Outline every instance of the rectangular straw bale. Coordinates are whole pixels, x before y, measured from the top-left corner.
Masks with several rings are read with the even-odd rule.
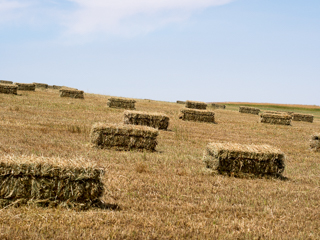
[[[52,85],[53,89],[58,89],[58,90],[62,88],[63,88],[63,86],[53,85],[53,87]]]
[[[4,80],[0,80],[0,84],[13,84],[13,82],[12,81]]]
[[[259,115],[260,109],[252,107],[243,106],[239,106],[239,112],[241,113],[245,113]]]
[[[293,121],[303,121],[312,123],[314,119],[314,116],[309,114],[305,114],[295,113],[293,115]]]
[[[186,103],[186,108],[197,109],[203,109],[205,110],[207,106],[207,104],[203,102],[193,101],[187,100]]]
[[[57,157],[19,156],[7,155],[1,155],[0,160],[0,205],[7,205],[11,202],[21,201],[26,202],[37,202],[46,205],[57,204],[87,207],[102,196],[104,188],[101,177],[104,173],[103,169],[98,167],[89,161],[82,158],[68,159],[64,159]]]
[[[219,104],[215,103],[211,103],[210,106],[216,109],[225,109],[226,107],[226,105]]]
[[[128,110],[124,112],[124,124],[143,125],[159,129],[167,130],[169,123],[169,118],[167,115],[159,113],[153,113],[137,111]]]
[[[35,84],[31,83],[32,84],[22,83],[15,83],[13,84],[18,86],[18,90],[27,91],[35,91]]]
[[[158,130],[150,127],[135,125],[110,124],[108,123],[95,123],[92,128],[90,135],[90,139],[93,146],[101,148],[113,148],[119,150],[143,150],[154,151],[157,143]]]
[[[315,134],[313,135],[312,135],[310,143],[310,148],[315,151],[320,151],[320,134]]]
[[[267,145],[245,145],[233,143],[209,143],[207,146],[203,156],[203,161],[208,169],[210,169],[221,174],[225,173],[229,175],[237,176],[254,175],[278,175],[284,171],[285,165],[284,161],[286,156],[278,149]]]
[[[264,113],[260,114],[260,122],[263,123],[275,124],[282,125],[291,125],[292,116],[287,114],[287,113],[282,114],[278,113],[277,114],[271,113]]]
[[[291,116],[292,118],[294,113],[295,112],[287,111],[265,111],[262,113],[275,114],[286,114]]]
[[[48,88],[48,84],[42,83],[35,83],[34,81],[34,83],[36,87],[36,88],[47,89]]]
[[[113,97],[112,97],[108,99],[108,101],[107,106],[111,108],[118,108],[134,110],[135,109],[135,105],[136,101],[132,99],[125,98]]]
[[[177,100],[176,103],[181,104],[186,104],[186,102],[184,101]]]
[[[182,109],[179,118],[186,121],[194,121],[205,122],[214,123],[215,121],[215,113],[211,111],[206,110],[190,109]]]
[[[83,99],[84,97],[84,92],[79,90],[75,90],[62,88],[62,89],[59,90],[60,97],[65,97],[76,98]]]
[[[18,87],[17,85],[9,84],[0,84],[0,93],[8,94],[12,94],[17,95],[17,91]]]

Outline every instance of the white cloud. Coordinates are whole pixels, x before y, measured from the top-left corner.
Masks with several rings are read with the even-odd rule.
[[[235,0],[0,0],[0,21],[1,25],[14,22],[21,25],[30,24],[28,25],[46,26],[47,24],[54,25],[59,25],[64,28],[64,32],[63,36],[80,36],[87,38],[99,34],[137,34],[152,31],[160,27],[173,22],[178,22],[187,19],[194,12],[208,7],[226,4]]]
[[[195,11],[203,9],[212,6],[222,5],[230,2],[233,0],[70,0],[79,7],[66,19],[66,25],[70,33],[77,34],[86,34],[96,32],[109,32],[114,33],[150,31],[160,26],[173,22],[180,21],[187,18]]]
[[[13,21],[11,20],[17,19],[21,16],[17,10],[19,10],[24,8],[28,5],[27,4],[22,2],[16,1],[4,0],[0,0],[0,23],[4,22]]]

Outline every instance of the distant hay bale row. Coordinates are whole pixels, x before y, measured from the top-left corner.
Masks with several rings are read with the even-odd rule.
[[[167,130],[169,123],[169,118],[167,115],[158,113],[152,113],[136,111],[130,111],[128,110],[124,112],[124,123],[127,124],[139,125],[143,125],[159,129]]]
[[[111,108],[120,108],[133,110],[135,109],[135,105],[136,101],[132,99],[122,98],[112,97],[108,99],[107,107],[108,105]]]
[[[312,123],[314,119],[314,116],[313,115],[305,114],[294,113],[293,116],[293,121],[303,121]]]
[[[179,118],[185,121],[196,121],[203,122],[214,123],[215,121],[215,113],[211,111],[194,109],[182,109],[180,114]]]
[[[226,109],[226,105],[219,104],[215,103],[211,103],[210,106],[216,109]]]
[[[186,102],[184,101],[177,100],[176,103],[181,104],[186,104]]]
[[[96,147],[103,148],[113,148],[119,150],[143,150],[154,151],[157,143],[158,130],[148,127],[144,126],[130,125],[125,125],[104,123],[97,123],[91,128],[90,139],[91,143]]]
[[[292,116],[289,115],[285,113],[285,114],[276,113],[278,114],[269,113],[263,113],[261,114],[260,115],[260,122],[263,123],[275,124],[282,125],[291,125]]]
[[[209,143],[206,148],[203,158],[203,162],[205,163],[207,168],[215,172],[222,174],[226,173],[226,174],[235,176],[258,175],[280,175],[284,171],[285,165],[284,161],[286,156],[278,149],[272,147],[268,145],[244,145],[233,143]]]
[[[240,106],[239,108],[239,112],[241,113],[245,113],[259,115],[260,109],[252,107]]]
[[[0,84],[0,93],[8,94],[12,94],[17,95],[17,91],[18,87],[17,85],[9,84]]]
[[[0,84],[13,84],[13,82],[11,81],[4,80],[0,80]]]
[[[36,88],[47,89],[48,88],[48,84],[40,83],[35,83],[34,81],[34,83],[36,87]]]
[[[65,89],[60,89],[59,91],[60,97],[64,97],[77,98],[83,99],[84,97],[84,92],[79,90]]]
[[[312,136],[311,139],[310,144],[310,148],[315,151],[320,151],[320,134],[316,134]]]
[[[193,101],[187,100],[186,103],[186,108],[197,109],[206,109],[207,105],[206,103],[202,102]]]
[[[18,86],[18,90],[27,91],[35,91],[35,84],[31,83],[32,84],[22,83],[15,83],[13,84]]]
[[[80,159],[65,160],[58,158],[50,158],[30,156],[23,156],[19,157],[9,156],[0,156],[0,205],[7,205],[13,202],[23,202],[21,203],[35,202],[45,206],[50,205],[60,205],[75,206],[85,208],[90,206],[102,196],[104,188],[101,178],[103,174],[103,170],[95,167],[87,161]]]

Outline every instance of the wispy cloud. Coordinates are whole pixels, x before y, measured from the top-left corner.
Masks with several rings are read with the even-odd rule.
[[[19,10],[26,8],[28,5],[27,3],[20,1],[4,0],[0,0],[0,23],[2,23],[12,21],[20,18],[21,17],[21,13],[20,15]]]
[[[187,18],[195,11],[207,8],[208,7],[226,4],[233,0],[108,0],[70,0],[75,3],[78,7],[72,14],[67,22],[67,25],[70,32],[77,34],[84,34],[101,31],[106,32],[120,33],[124,31],[148,31],[172,22],[180,21]]]
[[[153,31],[159,27],[170,23],[184,20],[191,16],[194,12],[200,10],[213,6],[226,4],[235,0],[0,0],[0,23],[18,20],[23,24],[56,24],[62,26],[61,33],[71,36],[85,36],[93,34],[135,34],[143,32]]]

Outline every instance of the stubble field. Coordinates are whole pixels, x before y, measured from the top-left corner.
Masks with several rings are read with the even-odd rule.
[[[71,209],[28,206],[19,207],[9,206],[0,210],[0,239],[244,239],[320,239],[320,153],[309,151],[309,141],[312,134],[320,132],[320,108],[315,106],[259,105],[262,110],[282,110],[313,114],[315,118],[314,123],[293,122],[291,126],[270,125],[258,123],[258,116],[237,113],[239,103],[229,103],[226,110],[216,110],[216,124],[179,121],[178,114],[183,105],[174,103],[149,100],[137,100],[136,110],[166,113],[170,118],[169,131],[159,131],[157,152],[146,152],[103,150],[90,147],[89,134],[92,125],[96,122],[105,122],[118,123],[123,121],[123,110],[106,107],[108,96],[90,94],[86,94],[84,100],[60,98],[58,92],[53,90],[29,92],[20,91],[18,96],[0,94],[0,155],[31,155],[66,158],[70,159],[81,157],[103,166],[106,172],[103,181],[105,185],[105,192],[102,200],[110,205],[110,209],[93,209],[86,211],[76,211]],[[289,179],[285,181],[277,179],[244,179],[208,174],[204,169],[202,157],[205,146],[210,142],[229,142],[247,144],[267,144],[280,148],[287,156],[284,176]]]

